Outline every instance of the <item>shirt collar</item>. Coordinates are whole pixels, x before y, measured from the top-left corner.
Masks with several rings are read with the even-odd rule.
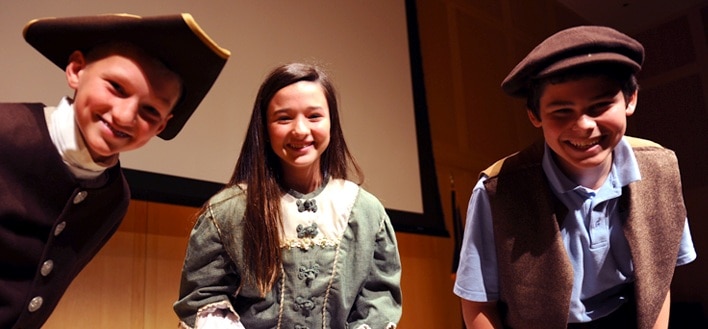
[[[117,158],[110,163],[98,163],[94,162],[84,142],[80,131],[76,123],[75,118],[74,107],[70,98],[64,96],[57,107],[45,107],[45,116],[51,139],[61,156],[63,160],[70,170],[77,178],[84,179],[89,179],[94,178],[102,174],[107,168],[111,167],[117,163]]]

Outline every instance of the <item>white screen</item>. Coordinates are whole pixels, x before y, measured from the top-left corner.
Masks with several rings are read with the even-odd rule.
[[[208,0],[197,1],[139,0],[107,1],[26,0],[22,1],[3,1],[0,5],[0,39],[2,43],[0,70],[3,78],[0,82],[0,102],[41,102],[50,106],[57,105],[61,97],[72,94],[65,81],[63,72],[43,57],[24,41],[21,34],[24,25],[33,18],[113,13],[128,13],[144,16],[190,12],[199,25],[221,46],[230,50],[232,55],[211,91],[177,137],[170,141],[155,138],[142,149],[121,154],[122,167],[221,183],[229,179],[237,158],[258,87],[267,73],[278,64],[297,61],[321,64],[331,75],[339,94],[342,124],[348,146],[366,174],[364,187],[380,198],[387,208],[416,213],[423,213],[404,0],[330,1],[326,0],[262,1]]]

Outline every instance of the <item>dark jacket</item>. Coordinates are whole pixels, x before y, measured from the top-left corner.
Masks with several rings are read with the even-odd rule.
[[[484,183],[490,197],[499,268],[500,296],[500,313],[506,326],[514,328],[566,328],[573,280],[573,270],[562,242],[559,227],[568,210],[553,194],[542,168],[543,143],[538,143],[494,165],[486,173],[491,177]],[[654,325],[670,287],[686,217],[677,160],[673,152],[652,142],[627,137],[637,159],[642,179],[623,188],[618,207],[624,223],[624,233],[629,243],[634,267],[638,328],[650,328]]]
[[[46,321],[73,279],[115,232],[126,212],[130,197],[129,189],[118,164],[93,181],[78,180],[69,172],[49,136],[42,104],[0,104],[0,328],[39,328]]]

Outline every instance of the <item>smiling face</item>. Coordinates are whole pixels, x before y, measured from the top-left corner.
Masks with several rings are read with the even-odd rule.
[[[267,123],[269,140],[272,150],[279,157],[285,175],[288,179],[302,182],[320,179],[321,175],[319,162],[322,154],[328,147],[330,140],[330,111],[322,88],[320,84],[308,81],[300,81],[280,89],[270,101],[267,112]]]
[[[558,165],[571,179],[575,179],[576,183],[589,173],[597,173],[602,176],[606,175],[611,167],[613,149],[620,141],[626,130],[626,118],[633,114],[637,99],[636,91],[626,103],[619,83],[603,76],[594,76],[553,84],[547,84],[540,99],[538,119],[529,111],[529,118],[534,126],[542,129],[546,143],[555,154]]]
[[[121,46],[97,50],[98,54],[87,57],[79,51],[73,53],[66,70],[67,81],[70,87],[75,90],[74,104],[77,123],[91,155],[96,162],[104,162],[117,156],[121,152],[137,149],[145,144],[164,129],[171,116],[170,112],[179,100],[181,92],[181,82],[177,75],[167,69],[155,60],[143,54],[135,48]]]

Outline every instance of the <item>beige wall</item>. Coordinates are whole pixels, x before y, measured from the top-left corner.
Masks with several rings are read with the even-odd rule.
[[[448,229],[452,231],[450,203],[450,177],[454,178],[457,200],[463,214],[478,172],[497,159],[521,148],[540,135],[527,121],[521,102],[505,97],[499,89],[499,83],[515,63],[545,37],[562,28],[579,24],[582,20],[553,1],[475,0],[418,0],[419,24],[431,130],[441,196]],[[630,133],[656,140],[676,150],[682,165],[686,200],[699,259],[695,263],[678,269],[673,289],[675,301],[708,303],[708,287],[705,283],[708,264],[704,259],[708,255],[707,222],[701,219],[708,218],[708,177],[700,171],[708,170],[708,141],[703,132],[708,131],[707,90],[706,7],[689,11],[667,23],[636,36],[647,45],[648,57],[661,57],[647,64],[648,76],[641,79],[642,89],[637,115],[630,119]],[[177,320],[171,310],[171,304],[176,299],[180,269],[194,208],[133,201],[128,216],[117,234],[75,281],[45,328],[69,328],[78,323],[88,323],[97,328],[175,328]],[[462,328],[458,297],[453,296],[451,275],[453,239],[400,233],[398,237],[403,266],[404,313],[399,328]]]

